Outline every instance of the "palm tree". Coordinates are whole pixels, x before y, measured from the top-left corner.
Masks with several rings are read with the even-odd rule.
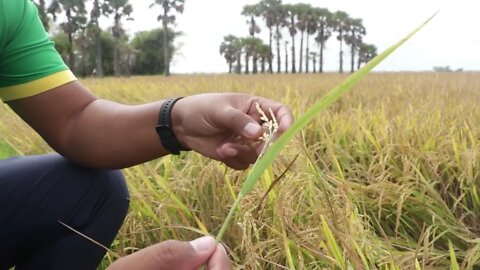
[[[237,74],[241,74],[242,67],[241,60],[242,53],[243,49],[242,46],[242,41],[243,40],[239,39],[237,50],[236,60],[237,62],[235,68],[235,73]]]
[[[255,19],[255,17],[259,17],[261,13],[261,8],[260,4],[256,4],[252,5],[246,5],[244,6],[241,14],[250,18],[247,22],[249,25],[249,33],[251,37],[255,37],[255,33],[259,33],[261,30],[257,23]]]
[[[274,37],[276,41],[277,59],[277,73],[280,73],[281,71],[280,42],[282,38],[281,26],[282,27],[283,27],[288,24],[287,23],[288,13],[286,10],[285,6],[281,5],[277,8],[277,9],[275,25],[275,32]]]
[[[132,5],[128,3],[128,0],[106,0],[112,11],[114,15],[114,25],[112,28],[113,35],[115,40],[114,55],[114,73],[115,77],[119,77],[121,73],[120,68],[120,38],[125,35],[125,33],[121,26],[121,22],[122,18],[126,16],[127,20],[131,20],[130,15],[133,11]]]
[[[350,22],[348,14],[342,11],[338,11],[333,14],[333,21],[334,31],[338,33],[337,38],[339,42],[340,46],[339,55],[339,72],[343,74],[343,42],[345,35],[345,33],[349,31],[349,22]]]
[[[272,47],[273,27],[276,26],[277,51],[277,55],[279,56],[279,48],[278,43],[280,38],[278,35],[279,31],[279,27],[281,19],[281,0],[263,0],[259,2],[260,7],[261,15],[264,19],[267,27],[269,30],[269,45],[270,55],[273,52]],[[273,57],[269,57],[269,73],[273,73],[273,62],[272,64]],[[279,62],[280,60],[278,57],[278,72],[280,72],[280,66]]]
[[[266,44],[259,44],[257,48],[257,52],[259,57],[260,57],[261,69],[261,73],[265,73],[265,65],[267,61],[270,63],[273,56],[270,50],[270,46]]]
[[[220,48],[220,54],[224,56],[229,66],[229,73],[232,73],[233,63],[237,62],[238,51],[240,50],[241,52],[241,46],[239,38],[236,37],[232,35],[229,35],[224,37],[224,41],[221,43]]]
[[[252,60],[253,66],[252,71],[253,75],[258,73],[258,58],[259,54],[258,49],[259,48],[264,44],[262,40],[258,38],[252,37],[246,37],[248,38],[243,38],[242,42],[245,53],[246,70],[245,71],[246,74],[249,74],[249,60],[251,56],[253,61]]]
[[[297,21],[295,25],[295,26],[300,32],[300,41],[299,62],[299,72],[302,73],[303,69],[303,54],[304,36],[306,29],[307,31],[309,18],[309,13],[312,9],[312,6],[308,4],[304,4],[300,3],[295,5],[295,9],[297,17]]]
[[[285,73],[288,73],[288,42],[289,44],[288,40],[285,40]]]
[[[162,6],[162,14],[157,17],[157,21],[162,21],[163,31],[164,36],[163,39],[164,40],[163,44],[164,48],[163,47],[164,53],[164,75],[169,77],[170,73],[170,67],[171,55],[169,52],[169,48],[168,25],[171,24],[175,24],[176,16],[171,14],[171,11],[174,11],[179,14],[183,13],[184,9],[184,4],[185,0],[155,0],[155,2],[149,6],[151,8],[156,5]]]
[[[56,14],[64,11],[67,21],[60,24],[61,27],[68,37],[68,64],[71,69],[75,72],[76,67],[75,62],[75,58],[73,44],[73,37],[75,33],[79,30],[85,25],[87,21],[86,14],[85,5],[84,1],[80,0],[53,0],[48,8],[48,13],[52,14],[54,20],[55,22],[57,18]]]
[[[255,18],[260,16],[261,14],[261,5],[259,4],[256,4],[252,5],[246,5],[244,6],[241,14],[250,18],[247,22],[249,25],[249,33],[251,38],[255,38],[255,34],[260,32],[261,30],[258,24],[255,19]],[[253,58],[253,73],[257,73],[257,54],[253,52],[253,47],[250,46],[252,45],[247,45],[247,50],[250,50],[252,58]],[[247,43],[253,41],[251,40],[247,40]]]
[[[49,28],[49,18],[47,14],[47,9],[45,0],[35,0],[34,2],[36,5],[38,10],[39,16],[46,31],[48,32]]]
[[[98,19],[103,15],[107,16],[112,13],[111,7],[105,2],[101,0],[94,0],[92,9],[90,13],[90,17],[89,30],[93,33],[95,41],[96,52],[95,57],[96,69],[96,76],[103,77],[102,51],[101,36],[102,31],[99,25]]]
[[[355,57],[355,51],[357,51],[359,47],[362,42],[363,37],[366,33],[366,30],[362,23],[362,19],[350,19],[349,22],[349,32],[345,37],[345,43],[351,47],[351,73],[353,73],[355,69],[355,65],[354,61]]]
[[[377,50],[376,46],[370,44],[366,44],[362,42],[359,46],[358,57],[357,65],[357,69],[360,69],[362,63],[367,63],[372,59],[377,56]]]
[[[317,35],[315,39],[319,47],[319,72],[321,73],[323,72],[324,52],[325,44],[330,37],[332,33],[333,26],[332,13],[328,9],[320,8],[316,8],[315,13],[317,17]]]
[[[85,77],[91,74],[91,71],[87,71],[88,54],[87,50],[90,43],[91,42],[87,32],[87,27],[82,27],[76,36],[75,42],[79,55],[77,58],[77,74],[80,74],[80,76]]]
[[[316,73],[316,65],[317,53],[315,52],[310,52],[309,57],[312,59],[313,63],[313,73]]]
[[[306,49],[305,58],[306,56],[305,71],[307,73],[309,73],[309,58],[311,54],[310,53],[310,36],[316,33],[317,32],[318,24],[319,23],[317,13],[315,8],[310,8],[307,15],[306,22],[307,20],[306,27],[306,31],[307,35],[306,40]],[[314,68],[315,66],[315,62],[317,61],[314,61]]]
[[[297,12],[296,5],[287,4],[289,5],[284,5],[287,17],[286,23],[284,26],[288,28],[291,39],[292,44],[291,49],[292,67],[291,71],[292,73],[296,73],[295,57],[295,36],[297,32],[296,27],[296,22]]]
[[[244,73],[247,74],[251,73],[250,72],[249,60],[252,53],[251,54],[250,42],[248,37],[247,38],[243,38],[241,39],[242,49],[243,53],[244,51],[245,63],[245,69]]]

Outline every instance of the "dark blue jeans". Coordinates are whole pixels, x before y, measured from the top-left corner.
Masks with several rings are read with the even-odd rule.
[[[62,222],[107,247],[112,243],[126,216],[129,203],[129,196],[125,181],[120,171],[104,171],[88,169],[73,165],[60,156],[54,154],[26,157],[18,157],[0,161],[0,270],[16,266],[16,270],[29,269],[95,269],[107,251],[61,224]]]

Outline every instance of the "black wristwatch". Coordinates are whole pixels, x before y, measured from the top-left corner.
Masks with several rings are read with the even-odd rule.
[[[164,102],[161,107],[159,112],[158,123],[156,127],[156,131],[159,136],[161,143],[166,150],[175,155],[179,155],[180,151],[185,151],[189,149],[184,148],[178,140],[172,130],[171,121],[171,112],[173,107],[176,102],[183,97],[178,97],[180,98],[169,99]]]

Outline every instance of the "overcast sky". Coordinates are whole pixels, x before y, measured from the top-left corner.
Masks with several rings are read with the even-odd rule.
[[[438,10],[439,14],[427,27],[376,69],[380,71],[431,70],[433,66],[449,66],[453,69],[480,70],[480,0],[457,0],[453,1],[433,0],[398,0],[394,1],[378,0],[316,0],[290,1],[284,0],[283,3],[309,3],[314,6],[327,8],[331,11],[342,10],[346,12],[352,17],[362,19],[367,30],[365,42],[375,44],[381,51],[397,41]],[[219,46],[225,35],[232,34],[239,36],[248,36],[248,28],[245,17],[241,16],[242,7],[247,4],[257,3],[259,0],[186,0],[184,13],[177,17],[176,30],[183,32],[183,36],[177,40],[180,50],[180,54],[175,56],[172,68],[173,73],[225,72],[228,67],[223,57],[219,53]],[[155,20],[161,8],[148,9],[149,1],[132,1],[134,8],[134,21],[123,22],[131,35],[137,31],[150,29],[162,26]],[[338,42],[332,37],[327,44],[325,64],[327,70],[338,70]],[[264,26],[259,36],[268,41],[268,29]]]

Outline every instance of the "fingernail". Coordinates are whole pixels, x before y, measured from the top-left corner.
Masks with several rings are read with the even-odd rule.
[[[210,250],[214,248],[215,246],[215,240],[213,237],[209,236],[205,236],[200,238],[199,238],[189,242],[191,244],[195,251],[200,252],[202,252]]]
[[[245,133],[249,136],[254,136],[258,134],[261,129],[260,125],[252,123],[248,123],[244,128]]]
[[[225,151],[226,155],[230,157],[235,157],[238,153],[238,151],[236,149],[232,148],[227,148]]]

